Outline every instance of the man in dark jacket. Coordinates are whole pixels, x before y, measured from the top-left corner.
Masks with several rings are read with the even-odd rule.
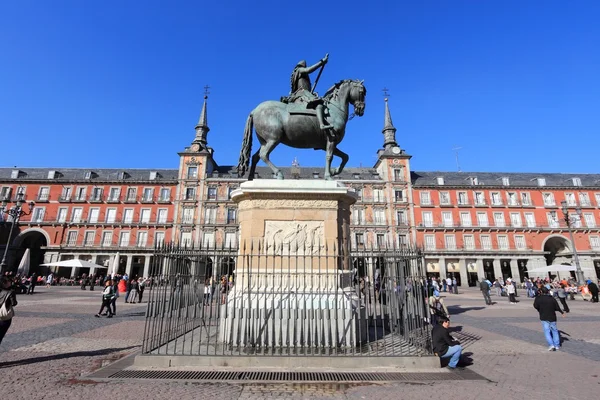
[[[557,322],[556,313],[557,311],[561,313],[564,318],[566,315],[560,308],[557,301],[553,297],[549,295],[549,291],[547,287],[543,286],[541,288],[541,295],[536,297],[533,304],[534,308],[538,310],[540,319],[544,330],[545,337],[549,346],[548,351],[554,351],[560,349],[560,336],[557,327]]]
[[[593,281],[589,280],[588,279],[587,284],[588,288],[592,296],[591,302],[599,303],[599,289],[598,287]]]
[[[480,283],[480,290],[481,290],[486,303],[486,305],[492,305],[492,302],[489,293],[490,288],[486,280],[482,280]]]
[[[448,329],[450,325],[450,321],[444,317],[438,317],[438,325],[435,326],[432,331],[432,340],[434,352],[441,358],[450,358],[447,368],[453,370],[457,369],[457,365],[460,359],[462,348],[459,343],[450,336]]]

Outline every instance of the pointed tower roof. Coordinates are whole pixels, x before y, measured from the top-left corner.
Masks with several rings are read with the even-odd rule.
[[[199,143],[204,150],[207,146],[207,135],[210,130],[207,123],[207,100],[209,96],[205,95],[203,104],[200,116],[197,124],[195,127],[196,132],[196,136],[193,143]]]
[[[399,147],[396,141],[395,132],[396,134],[396,129],[393,124],[388,104],[388,99],[386,96],[385,102],[384,127],[382,131],[384,135],[384,149],[388,149],[394,147]]]

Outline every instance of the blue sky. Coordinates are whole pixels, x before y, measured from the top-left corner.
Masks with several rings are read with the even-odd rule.
[[[0,135],[4,143],[0,166],[178,168],[178,153],[194,139],[194,128],[201,108],[204,84],[210,85],[208,138],[220,165],[237,164],[245,121],[250,111],[263,100],[277,99],[289,91],[289,75],[300,58],[312,64],[329,52],[330,58],[316,90],[322,93],[335,81],[347,78],[364,79],[368,92],[365,116],[350,121],[341,149],[350,154],[349,166],[372,166],[383,141],[383,87],[390,89],[390,106],[400,146],[413,156],[412,167],[418,170],[457,170],[452,147],[461,146],[460,163],[463,171],[598,172],[600,121],[600,3],[592,1],[344,1],[99,1],[4,1],[0,15]],[[276,148],[271,159],[278,165],[289,166],[296,155],[302,166],[323,165],[325,153],[281,147]]]

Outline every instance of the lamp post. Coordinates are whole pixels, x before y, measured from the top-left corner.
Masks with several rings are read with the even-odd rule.
[[[12,234],[15,224],[18,224],[20,218],[24,215],[28,215],[32,213],[35,203],[32,201],[29,202],[29,212],[26,212],[23,208],[24,202],[22,194],[18,194],[17,197],[16,205],[9,208],[9,205],[7,199],[3,200],[0,206],[0,215],[5,213],[7,217],[10,217],[11,223],[9,230],[8,238],[6,243],[2,260],[0,264],[0,274],[4,274],[7,265],[6,260],[9,246],[11,242]]]
[[[571,226],[573,219],[568,210],[567,202],[564,199],[561,203],[564,220],[567,226],[573,248],[573,258],[575,263],[576,269],[576,274],[578,285],[582,285],[584,281],[583,271],[581,269],[577,251],[573,234]],[[580,218],[582,216],[582,212],[580,207],[576,207],[575,211]]]

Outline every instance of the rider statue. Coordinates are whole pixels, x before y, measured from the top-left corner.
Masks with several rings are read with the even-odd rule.
[[[325,109],[323,99],[319,97],[314,91],[315,87],[312,87],[309,74],[322,67],[328,62],[328,53],[325,57],[315,64],[307,68],[306,61],[302,60],[297,64],[292,73],[290,81],[291,85],[291,90],[290,95],[286,97],[282,97],[281,101],[285,103],[306,103],[306,108],[315,108],[318,121],[320,125],[320,129],[324,130],[333,137],[332,126],[327,123],[325,119]],[[320,76],[320,72],[317,78],[317,83]]]

